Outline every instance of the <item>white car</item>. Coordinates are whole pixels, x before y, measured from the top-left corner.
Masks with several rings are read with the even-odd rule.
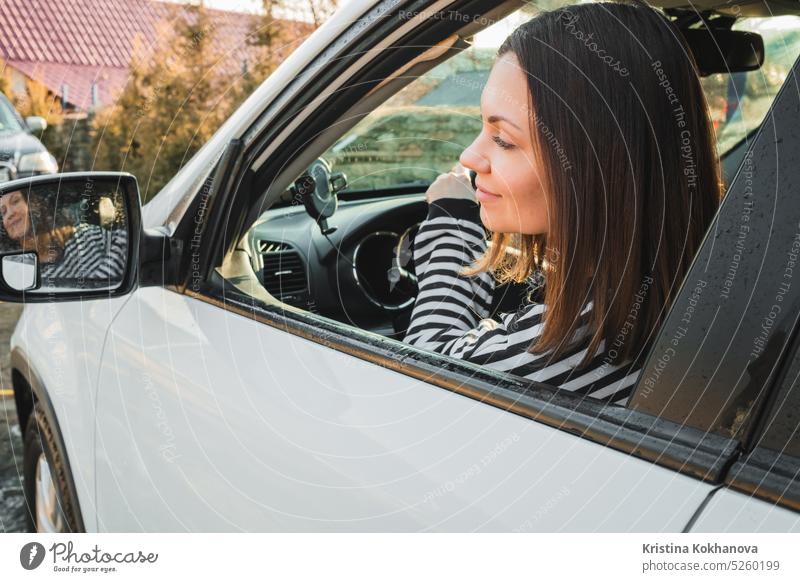
[[[57,531],[800,531],[800,393],[798,232],[800,223],[800,100],[795,89],[779,92],[780,82],[796,83],[800,8],[768,1],[750,7],[733,28],[753,31],[768,19],[786,51],[747,73],[719,72],[709,55],[704,83],[727,148],[721,153],[729,186],[724,201],[625,408],[413,348],[401,342],[415,294],[408,250],[426,210],[425,187],[472,140],[482,79],[501,40],[532,13],[529,5],[498,0],[357,0],[348,2],[289,57],[154,199],[140,209],[136,180],[125,173],[66,174],[22,180],[0,186],[0,195],[27,190],[29,204],[50,189],[60,188],[53,216],[70,217],[82,253],[68,242],[58,263],[3,246],[0,300],[27,302],[11,343],[16,408],[25,438],[25,489],[34,530]],[[687,27],[710,0],[665,2],[664,6]],[[744,75],[746,92],[729,110],[733,75]],[[740,237],[743,212],[748,214],[748,235]]]

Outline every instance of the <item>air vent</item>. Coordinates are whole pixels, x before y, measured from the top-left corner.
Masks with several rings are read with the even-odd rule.
[[[305,266],[298,252],[293,249],[287,243],[262,240],[257,243],[262,254],[263,266],[263,280],[264,286],[269,293],[281,301],[300,308],[308,309],[309,297]]]
[[[261,240],[258,241],[259,251],[262,253],[268,253],[281,252],[291,250],[291,247],[287,243],[274,241]]]

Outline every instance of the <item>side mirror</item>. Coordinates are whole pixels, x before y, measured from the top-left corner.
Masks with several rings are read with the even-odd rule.
[[[136,285],[142,225],[138,186],[134,177],[128,173],[89,172],[51,175],[17,180],[0,184],[0,300],[12,302],[47,302],[119,296],[130,292]]]
[[[47,127],[47,121],[43,118],[39,116],[28,116],[25,120],[28,127],[32,133],[40,133],[44,131]]]

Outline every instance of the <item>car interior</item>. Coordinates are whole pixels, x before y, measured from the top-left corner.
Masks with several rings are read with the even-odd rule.
[[[414,235],[427,210],[424,192],[439,173],[447,172],[480,130],[479,96],[500,42],[516,27],[542,10],[570,3],[552,1],[536,4],[504,3],[496,15],[496,24],[467,27],[464,34],[451,35],[400,68],[308,143],[282,174],[291,177],[287,188],[273,181],[250,212],[250,226],[218,270],[222,277],[250,297],[287,310],[311,313],[390,338],[402,339],[408,326],[416,291],[413,260]],[[784,5],[766,3],[740,8],[703,9],[714,3],[696,3],[688,9],[682,2],[658,2],[685,34],[699,67],[717,137],[726,186],[737,172],[749,144],[800,51],[800,18]],[[511,284],[495,292],[494,312],[513,310],[529,295],[527,286]]]

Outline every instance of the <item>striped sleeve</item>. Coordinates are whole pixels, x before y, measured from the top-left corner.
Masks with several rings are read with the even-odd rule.
[[[465,200],[446,199],[431,203],[428,216],[422,224],[414,241],[414,256],[419,288],[409,327],[404,341],[414,346],[561,388],[579,395],[624,405],[641,371],[639,365],[611,364],[604,355],[605,340],[601,341],[597,352],[588,365],[580,369],[576,368],[586,356],[590,341],[591,301],[581,310],[574,335],[566,344],[567,348],[558,359],[554,359],[551,351],[532,353],[529,348],[542,333],[545,304],[527,302],[522,304],[516,312],[499,315],[497,320],[489,318],[494,283],[491,274],[483,273],[473,277],[464,277],[460,272],[486,251],[485,234],[477,216],[477,205]]]
[[[124,273],[127,259],[128,243],[127,231],[123,229],[107,230],[95,225],[81,224],[66,244],[61,259],[43,272],[43,277],[49,279],[49,285],[57,285],[57,280],[109,281],[113,282],[121,278]]]
[[[421,348],[461,358],[467,357],[476,336],[482,336],[491,331],[494,322],[488,319],[494,288],[494,279],[486,272],[472,277],[461,276],[461,271],[483,255],[486,249],[485,231],[479,221],[477,204],[468,200],[454,199],[442,199],[431,203],[427,217],[420,227],[414,241],[414,261],[419,288],[408,331],[403,341]]]
[[[479,220],[477,204],[462,199],[443,199],[431,203],[428,216],[422,224],[414,241],[414,259],[419,289],[405,342],[420,348],[480,364],[502,371],[528,375],[531,370],[545,364],[541,355],[528,352],[528,347],[541,332],[544,304],[526,303],[515,312],[500,315],[498,320],[489,318],[495,282],[491,274],[484,272],[472,277],[461,276],[461,271],[483,255],[486,249],[485,232]]]

